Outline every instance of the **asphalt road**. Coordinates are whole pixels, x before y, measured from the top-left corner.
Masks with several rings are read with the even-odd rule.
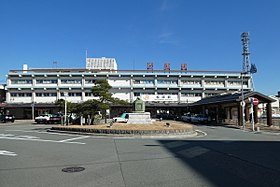
[[[169,186],[229,186],[239,187],[244,186],[248,187],[253,186],[280,186],[280,154],[279,145],[280,135],[265,133],[254,133],[232,128],[204,126],[194,126],[199,132],[197,137],[148,139],[122,138],[54,133],[47,132],[48,125],[35,125],[28,122],[21,122],[20,124],[6,125],[0,124],[0,186],[5,187],[9,186],[13,187],[53,186],[77,187],[96,186],[128,187]],[[85,170],[78,172],[63,172],[62,169],[70,167],[81,167]]]

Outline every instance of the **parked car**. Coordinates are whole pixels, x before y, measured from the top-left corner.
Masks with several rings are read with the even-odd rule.
[[[157,114],[157,116],[155,116],[159,119],[170,120],[177,120],[178,118],[178,116],[174,114],[162,113],[161,114]]]
[[[15,117],[13,115],[9,114],[7,115],[1,115],[0,117],[0,121],[3,123],[10,122],[14,123],[15,119]]]
[[[193,114],[187,113],[188,114],[184,114],[181,118],[182,121],[187,122],[191,122],[191,118],[193,117]]]
[[[52,114],[40,114],[39,116],[35,118],[35,122],[39,124],[40,123],[49,123],[49,122],[51,115]]]
[[[191,122],[194,123],[203,123],[204,124],[209,123],[209,119],[208,116],[206,116],[202,114],[196,114],[191,117]]]
[[[61,123],[63,119],[63,116],[59,114],[55,114],[51,115],[48,121],[48,123],[54,124],[55,123]]]
[[[129,115],[128,113],[122,113],[119,117],[115,117],[113,118],[113,122],[122,122],[126,123],[128,121]]]

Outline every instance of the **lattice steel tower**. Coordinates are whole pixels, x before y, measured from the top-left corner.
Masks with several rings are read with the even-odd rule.
[[[250,70],[250,66],[251,66],[249,58],[250,53],[249,50],[249,33],[247,32],[243,32],[241,35],[242,39],[241,39],[243,46],[243,54],[242,52],[243,58],[243,72],[249,72]]]

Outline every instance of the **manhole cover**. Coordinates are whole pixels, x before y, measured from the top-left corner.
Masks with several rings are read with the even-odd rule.
[[[80,172],[86,169],[83,167],[66,167],[68,168],[63,168],[62,171],[64,172],[71,173],[76,172]]]

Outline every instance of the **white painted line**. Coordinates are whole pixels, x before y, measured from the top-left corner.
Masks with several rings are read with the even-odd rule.
[[[205,136],[207,136],[207,133],[204,132],[200,130],[195,130],[196,132],[201,133]]]
[[[69,142],[73,140],[85,139],[89,137],[90,136],[79,136],[81,137],[72,138],[59,141],[60,142]]]
[[[16,153],[4,150],[0,150],[0,155],[11,156],[17,156],[17,154]]]
[[[77,144],[85,144],[87,143],[79,142],[64,142],[52,140],[38,139],[29,138],[13,137],[1,137],[0,135],[0,139],[13,140],[29,141],[40,142],[47,142],[58,143],[62,143]]]
[[[81,136],[79,135],[71,134],[59,133],[53,132],[39,131],[37,131],[33,130],[35,131],[30,130],[32,131],[28,130],[30,131],[26,130],[4,130],[7,131],[21,132],[32,133],[45,134],[54,135],[69,136],[73,137],[74,136]]]

